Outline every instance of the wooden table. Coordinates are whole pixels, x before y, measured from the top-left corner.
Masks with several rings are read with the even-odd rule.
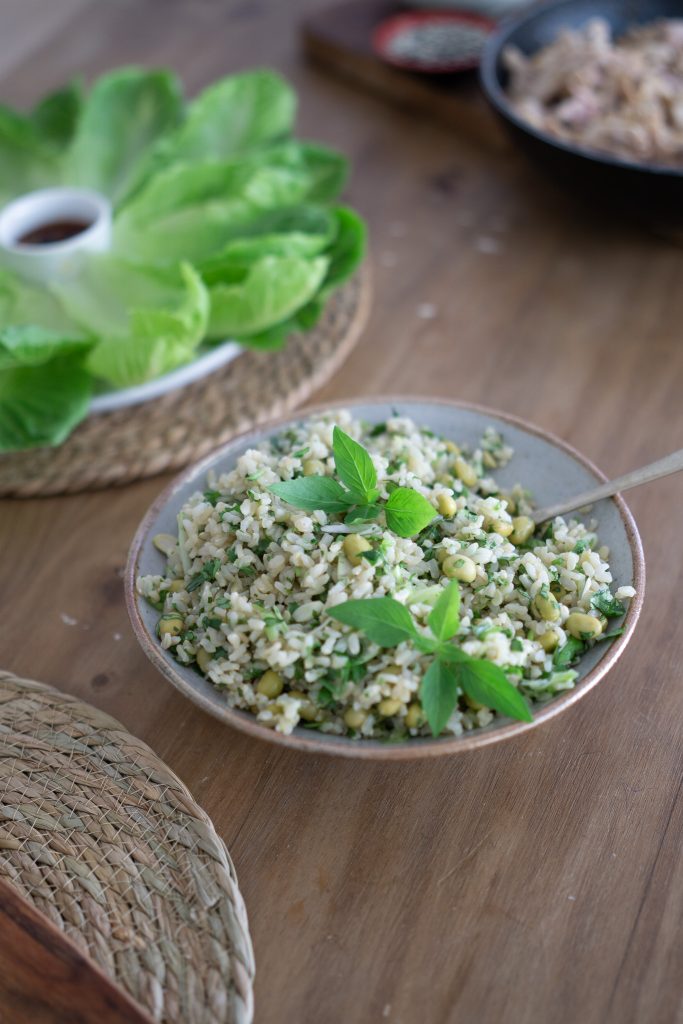
[[[300,756],[231,732],[184,701],[151,667],[133,640],[124,608],[121,575],[133,530],[164,479],[83,497],[4,503],[0,508],[2,624],[0,662],[7,668],[57,685],[108,710],[151,744],[191,788],[232,850],[248,907],[257,958],[256,1005],[260,1024],[578,1024],[665,1024],[683,1020],[683,888],[681,764],[683,597],[680,578],[682,481],[680,476],[654,485],[629,499],[644,539],[649,583],[644,613],[633,644],[611,676],[568,714],[513,742],[442,762],[388,766]],[[89,76],[123,62],[170,65],[183,74],[190,93],[229,70],[268,63],[287,73],[301,92],[300,132],[346,149],[355,163],[350,198],[370,220],[376,283],[374,313],[361,346],[318,399],[400,392],[468,399],[523,415],[576,445],[612,475],[682,446],[683,256],[671,243],[588,213],[535,177],[495,131],[487,147],[386,105],[306,65],[299,54],[296,17],[319,7],[317,0],[49,0],[2,0],[0,7],[0,98],[27,104],[78,70]]]

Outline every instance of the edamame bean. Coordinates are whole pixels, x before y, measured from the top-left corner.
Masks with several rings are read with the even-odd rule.
[[[512,523],[505,520],[489,519],[487,524],[489,528],[489,531],[497,534],[503,537],[509,537],[513,532],[514,528]]]
[[[346,710],[343,717],[346,725],[352,729],[360,729],[364,722],[367,716],[367,712],[351,708]]]
[[[510,536],[511,542],[515,545],[520,545],[525,543],[534,534],[535,525],[532,519],[526,516],[518,516],[512,519],[513,530]]]
[[[301,704],[298,710],[299,717],[306,721],[315,721],[318,715],[318,712],[304,692],[293,690],[288,694],[293,698],[300,700]]]
[[[177,543],[177,538],[170,534],[166,533],[159,533],[153,537],[153,545],[163,554],[168,556],[176,549]]]
[[[173,636],[179,636],[182,632],[184,628],[184,621],[181,616],[174,613],[172,614],[162,615],[159,620],[158,627],[159,636],[163,637],[168,635]]]
[[[400,700],[393,698],[384,698],[378,705],[379,714],[385,717],[391,717],[396,715],[401,710],[402,704]]]
[[[196,662],[202,672],[206,673],[210,662],[213,660],[213,655],[204,648],[199,646],[195,658]]]
[[[418,728],[424,723],[424,713],[421,704],[418,702],[414,702],[409,705],[405,719],[406,725],[409,729]]]
[[[475,580],[477,572],[476,564],[468,556],[453,555],[448,557],[443,561],[442,568],[445,575],[450,579],[455,579],[461,582],[467,583],[471,583]]]
[[[474,487],[477,482],[477,475],[473,467],[466,462],[462,457],[456,457],[454,464],[454,469],[457,477],[468,487]]]
[[[552,622],[558,621],[561,615],[560,606],[555,597],[550,593],[546,596],[539,592],[532,602],[532,609],[541,620]]]
[[[567,631],[574,637],[578,639],[594,639],[602,633],[603,629],[601,622],[597,617],[579,612],[574,612],[569,615],[566,624]]]
[[[344,553],[351,564],[354,566],[360,565],[362,560],[360,556],[362,552],[371,550],[371,544],[363,537],[359,534],[350,534],[344,539],[343,546]]]
[[[455,500],[451,494],[440,493],[437,498],[437,503],[438,511],[445,517],[450,518],[454,516],[457,510],[457,505]]]
[[[538,639],[540,644],[546,653],[550,653],[556,649],[559,641],[556,633],[552,630],[550,630],[541,635]]]
[[[283,681],[280,675],[269,668],[262,676],[257,685],[257,692],[271,699],[278,697],[282,693],[283,687]]]

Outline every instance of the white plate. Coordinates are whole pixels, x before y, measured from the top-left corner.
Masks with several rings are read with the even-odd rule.
[[[237,342],[226,341],[218,346],[207,350],[191,362],[151,381],[132,387],[105,392],[94,397],[91,402],[90,413],[104,413],[143,403],[183,387],[200,379],[235,359],[243,349]]]

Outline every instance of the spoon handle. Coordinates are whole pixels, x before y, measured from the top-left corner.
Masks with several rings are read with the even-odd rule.
[[[655,462],[591,489],[580,494],[531,513],[531,517],[537,525],[559,515],[590,505],[599,500],[683,470],[683,448]]]

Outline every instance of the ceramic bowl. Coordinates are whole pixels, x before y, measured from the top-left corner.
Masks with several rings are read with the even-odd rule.
[[[544,704],[533,705],[534,722],[522,723],[499,717],[487,727],[460,737],[420,738],[396,745],[374,740],[357,740],[297,729],[288,737],[262,726],[251,713],[230,708],[221,693],[194,668],[183,667],[161,648],[154,634],[159,613],[136,594],[136,576],[162,572],[165,560],[152,544],[152,537],[160,532],[175,533],[177,512],[195,491],[204,489],[207,471],[228,472],[244,451],[321,408],[303,410],[298,416],[275,422],[237,438],[179,475],[154,502],[138,529],[130,551],[125,580],[127,604],[135,634],[149,659],[178,690],[207,712],[231,726],[264,740],[305,751],[379,760],[400,760],[457,753],[508,739],[537,726],[565,710],[588,693],[617,661],[632,637],[643,601],[644,565],[642,548],[636,525],[621,496],[598,503],[590,515],[597,520],[601,541],[611,549],[610,561],[616,586],[631,585],[637,589],[623,622],[624,634],[609,644],[597,645],[580,661],[576,686]],[[395,410],[443,436],[475,445],[489,424],[497,428],[516,451],[512,461],[494,474],[505,488],[519,482],[531,490],[542,506],[582,491],[606,478],[591,462],[561,440],[513,416],[470,405],[435,400],[394,398],[337,403],[370,422],[382,422]]]
[[[615,36],[621,36],[630,28],[662,18],[680,18],[681,7],[678,0],[562,0],[554,0],[548,3],[536,4],[505,21],[487,40],[480,65],[481,84],[487,99],[520,149],[550,179],[599,208],[611,209],[643,223],[659,232],[679,236],[683,226],[681,199],[683,192],[683,169],[643,163],[593,151],[559,139],[530,125],[511,108],[506,91],[508,77],[502,55],[507,46],[513,45],[528,55],[550,44],[563,29],[583,27],[591,18],[600,17],[608,22]]]
[[[7,204],[0,212],[0,264],[29,280],[41,284],[60,279],[67,279],[78,273],[85,253],[106,251],[110,246],[112,227],[112,212],[109,200],[94,190],[66,187],[39,189],[23,195]],[[59,222],[74,222],[82,229],[62,240],[31,244],[23,237],[31,232]]]

